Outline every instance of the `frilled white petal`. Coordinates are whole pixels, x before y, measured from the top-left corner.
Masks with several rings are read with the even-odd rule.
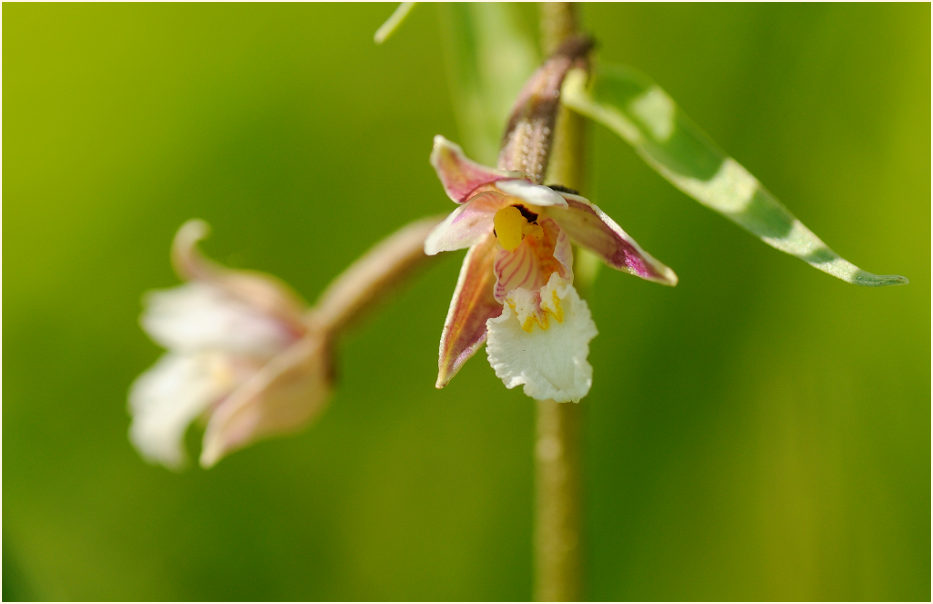
[[[270,356],[285,348],[294,338],[287,324],[230,296],[222,289],[207,283],[193,282],[170,289],[151,292],[146,296],[144,312],[141,319],[142,326],[156,342],[171,350],[178,351],[214,350],[239,353],[254,356]]]
[[[559,402],[578,401],[588,393],[592,382],[592,369],[587,360],[589,341],[598,334],[587,305],[578,295],[571,283],[554,274],[540,292],[540,298],[522,290],[513,302],[515,307],[507,303],[501,316],[487,321],[487,353],[489,361],[495,372],[509,389],[523,384],[525,395],[540,400],[553,400]],[[540,307],[546,314],[546,329],[538,323],[529,326],[529,319],[539,306],[530,302],[533,297],[540,300]]]
[[[183,446],[183,438],[188,425],[201,414],[216,400],[227,394],[234,386],[232,375],[218,355],[204,354],[178,355],[169,353],[165,355],[150,369],[139,377],[131,387],[129,398],[132,421],[130,428],[130,440],[146,460],[176,469],[182,466],[186,459]]]

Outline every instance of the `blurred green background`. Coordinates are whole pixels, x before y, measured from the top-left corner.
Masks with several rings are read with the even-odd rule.
[[[265,270],[282,277],[310,299],[371,242],[410,219],[451,209],[427,161],[434,133],[463,141],[454,118],[439,6],[418,7],[394,38],[376,48],[371,36],[394,5],[8,4],[3,7],[4,228],[3,591],[4,600],[524,600],[531,597],[532,402],[501,384],[479,354],[443,392],[434,390],[437,342],[462,255],[449,253],[342,343],[337,397],[319,423],[295,437],[265,442],[224,460],[214,470],[173,473],[144,463],[127,442],[126,388],[160,353],[136,325],[143,291],[176,284],[166,253],[174,230],[189,217],[204,217],[215,229],[204,249],[229,265]],[[590,348],[595,384],[585,403],[586,597],[597,600],[928,600],[930,596],[930,5],[599,5],[585,6],[583,21],[599,40],[601,60],[628,63],[653,76],[702,127],[839,253],[869,271],[905,274],[911,285],[880,290],[851,287],[771,249],[673,189],[608,132],[592,127],[589,196],[681,278],[673,290],[604,270],[590,302],[600,333]],[[534,32],[535,6],[518,9]]]

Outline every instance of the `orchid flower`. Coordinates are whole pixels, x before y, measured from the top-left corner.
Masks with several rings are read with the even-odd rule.
[[[520,94],[507,125],[497,168],[485,167],[467,158],[459,147],[440,136],[435,137],[431,161],[449,198],[459,205],[425,240],[426,255],[468,248],[446,319],[440,345],[437,387],[442,388],[485,341],[489,363],[508,389],[521,385],[526,395],[539,400],[578,401],[589,392],[593,371],[587,360],[589,342],[598,333],[588,307],[573,286],[572,242],[591,250],[611,267],[664,285],[676,285],[676,274],[643,250],[628,234],[594,204],[566,187],[541,185],[548,165],[563,79],[570,68],[585,67],[592,40],[577,37],[565,43],[532,75]]]
[[[288,287],[269,275],[226,269],[201,256],[196,245],[207,233],[207,224],[191,220],[178,231],[173,244],[173,257],[177,272],[188,282],[172,289],[148,293],[141,321],[144,331],[169,351],[132,385],[129,398],[132,417],[129,438],[145,459],[176,469],[185,464],[183,438],[188,425],[201,416],[207,419],[200,462],[207,468],[227,454],[264,437],[292,432],[302,427],[321,412],[331,393],[331,365],[329,340],[324,331],[305,320],[306,306]]]
[[[177,469],[186,462],[182,439],[189,424],[202,417],[207,421],[200,461],[207,468],[225,456],[260,439],[298,431],[322,412],[333,390],[333,351],[340,334],[380,301],[427,259],[422,250],[426,236],[441,220],[435,217],[410,223],[378,243],[333,280],[311,309],[288,287],[270,275],[224,268],[201,256],[196,245],[207,233],[207,224],[191,220],[180,228],[171,247],[175,269],[187,283],[175,288],[148,293],[141,321],[144,330],[169,351],[134,383],[130,392],[130,440],[146,460]]]
[[[468,358],[486,341],[489,361],[496,374],[509,389],[523,384],[525,394],[538,400],[579,401],[591,387],[592,371],[587,359],[589,341],[598,333],[587,305],[573,287],[571,241],[593,251],[611,267],[661,284],[674,285],[678,281],[674,272],[642,249],[620,226],[587,199],[562,188],[537,185],[515,172],[484,167],[468,159],[458,146],[437,135],[431,160],[447,194],[458,206],[425,240],[426,255],[468,248],[451,303],[440,343],[438,389],[445,386]]]

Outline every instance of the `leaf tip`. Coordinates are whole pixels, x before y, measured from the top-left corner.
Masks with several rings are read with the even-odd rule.
[[[401,2],[393,13],[374,34],[374,43],[381,44],[387,40],[398,28],[411,11],[416,2]]]
[[[864,271],[860,271],[854,276],[853,283],[858,285],[870,287],[881,287],[888,286],[905,285],[909,284],[909,278],[899,275],[877,275]]]

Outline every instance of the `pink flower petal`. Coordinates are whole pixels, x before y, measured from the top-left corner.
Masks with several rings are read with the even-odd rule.
[[[432,255],[446,251],[453,251],[470,247],[480,240],[493,229],[493,217],[497,211],[511,202],[511,198],[491,187],[472,196],[469,201],[457,208],[429,234],[425,241],[424,248],[425,254]]]
[[[521,178],[518,174],[494,169],[483,166],[467,158],[459,146],[439,135],[434,138],[434,146],[430,160],[440,179],[447,195],[456,203],[462,203],[468,199],[472,193],[482,185],[505,179]]]
[[[486,340],[486,320],[501,315],[502,307],[493,296],[494,275],[492,265],[498,247],[494,236],[490,233],[471,248],[465,257],[445,323],[439,349],[439,373],[435,387],[443,388],[464,364]]]
[[[667,285],[676,285],[677,277],[673,271],[646,252],[606,214],[596,206],[584,198],[576,195],[563,194],[568,203],[568,208],[545,208],[546,214],[554,219],[573,241],[599,255],[611,267],[646,279]]]

